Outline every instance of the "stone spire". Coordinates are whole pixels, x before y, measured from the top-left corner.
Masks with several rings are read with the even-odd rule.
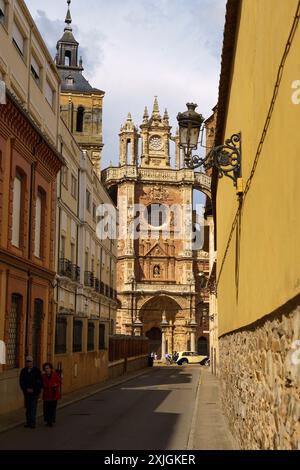
[[[70,26],[72,22],[72,19],[70,9],[71,0],[67,0],[68,8],[65,20],[65,23],[68,25],[65,27],[65,31],[67,30],[72,31],[72,27]]]
[[[126,120],[124,124],[121,128],[121,132],[124,131],[131,132],[129,131],[134,131],[136,130],[132,117],[131,113],[129,112]]]
[[[148,110],[146,105],[144,112],[143,119],[143,124],[147,124],[149,120],[149,115]]]
[[[159,107],[157,96],[155,96],[154,104],[153,109],[152,115],[152,119],[159,120],[161,120],[160,112]]]
[[[165,109],[164,115],[163,119],[164,123],[168,125],[169,123],[169,117],[167,109]]]

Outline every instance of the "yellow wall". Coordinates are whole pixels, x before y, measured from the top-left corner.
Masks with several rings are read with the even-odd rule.
[[[57,145],[59,102],[60,79],[51,56],[25,4],[24,0],[8,0],[4,25],[0,22],[0,79],[4,80],[8,89],[12,91],[18,98],[34,120],[55,146]],[[25,39],[24,56],[20,54],[13,42],[13,25],[14,21],[18,23],[19,28],[21,28]],[[31,58],[33,55],[38,60],[40,67],[40,79],[39,84],[36,83],[31,72]],[[46,81],[48,81],[54,92],[53,107],[50,106],[45,97]]]
[[[299,137],[300,105],[292,104],[292,82],[300,78],[300,30],[299,26],[286,62],[278,96],[263,149],[249,191],[245,197],[242,213],[240,242],[236,244],[236,231],[231,243],[221,275],[220,270],[232,224],[238,205],[234,187],[229,179],[225,178],[219,181],[217,197],[217,226],[218,270],[219,275],[218,296],[220,335],[251,323],[273,311],[298,294],[300,289],[300,220],[299,216],[300,194],[299,176],[300,172],[300,142]],[[243,0],[237,46],[225,133],[226,138],[237,132],[242,131],[243,154],[242,159],[244,182],[248,180],[262,133],[273,93],[278,69],[293,22],[298,0]]]

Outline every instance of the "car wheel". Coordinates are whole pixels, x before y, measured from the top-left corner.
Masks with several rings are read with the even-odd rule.
[[[182,359],[180,363],[180,365],[184,365],[188,364],[188,360],[186,359]]]

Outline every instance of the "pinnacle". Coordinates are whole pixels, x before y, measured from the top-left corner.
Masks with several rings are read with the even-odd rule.
[[[159,107],[157,96],[155,96],[154,104],[153,108],[153,112],[152,115],[159,115],[160,112]]]
[[[72,23],[72,19],[70,10],[70,6],[71,0],[69,0],[67,1],[68,5],[68,8],[65,20],[65,23],[69,25]]]

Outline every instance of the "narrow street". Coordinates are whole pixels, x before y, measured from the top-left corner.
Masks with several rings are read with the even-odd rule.
[[[145,370],[144,374],[112,389],[106,390],[58,411],[57,422],[55,428],[47,428],[40,419],[35,430],[31,430],[20,427],[0,435],[0,450],[70,450],[74,449],[97,450],[169,450],[187,449],[196,403],[197,389],[199,384],[201,369],[198,365],[184,367],[166,367]]]

